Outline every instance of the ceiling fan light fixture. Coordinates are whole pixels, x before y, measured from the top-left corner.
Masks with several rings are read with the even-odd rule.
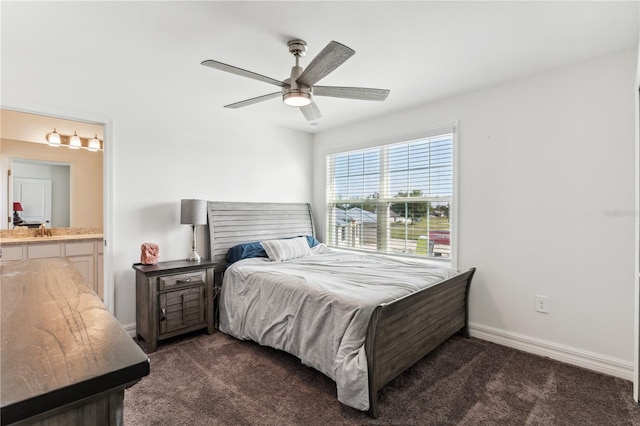
[[[213,60],[206,60],[201,62],[202,65],[222,71],[274,85],[280,87],[283,101],[286,105],[298,107],[305,118],[309,121],[317,120],[323,116],[313,99],[313,95],[338,98],[373,101],[384,101],[389,94],[389,90],[361,87],[316,86],[317,82],[323,79],[355,54],[354,50],[333,40],[313,58],[306,68],[299,66],[300,58],[306,55],[307,45],[303,40],[295,39],[288,42],[289,52],[295,57],[295,64],[291,69],[290,77],[281,81],[251,71]],[[223,107],[236,109],[278,97],[279,92],[275,92],[226,105]]]
[[[309,105],[311,102],[311,93],[300,90],[291,90],[283,93],[283,100],[286,105],[297,107],[303,107]]]

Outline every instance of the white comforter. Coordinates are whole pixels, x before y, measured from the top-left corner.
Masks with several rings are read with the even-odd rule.
[[[288,352],[300,358],[303,363],[320,371],[336,381],[338,401],[360,410],[368,410],[367,362],[364,346],[367,327],[372,312],[378,304],[388,302],[456,275],[456,271],[449,268],[437,268],[415,261],[371,255],[345,253],[331,250],[321,244],[311,249],[314,255],[282,262],[273,262],[264,258],[245,259],[235,263],[225,273],[220,298],[220,330],[239,339],[247,339]]]

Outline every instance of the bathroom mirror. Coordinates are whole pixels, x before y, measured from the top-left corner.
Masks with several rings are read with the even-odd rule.
[[[0,229],[13,229],[13,202],[19,202],[25,196],[24,211],[18,213],[28,222],[45,222],[47,227],[103,228],[103,150],[89,151],[86,147],[86,141],[96,135],[101,141],[103,132],[102,126],[54,118],[1,109],[2,131],[0,138],[0,161],[2,193],[6,194],[6,198],[0,202],[2,213],[5,218],[2,222]],[[66,145],[54,147],[48,145],[46,136],[54,130],[61,135],[72,135],[76,132],[82,138],[85,146],[79,149],[71,149]]]

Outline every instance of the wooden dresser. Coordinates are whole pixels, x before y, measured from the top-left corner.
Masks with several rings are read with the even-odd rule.
[[[1,263],[1,377],[0,396],[2,425],[15,423],[57,425],[122,425],[124,390],[149,373],[149,360],[104,305],[98,296],[86,285],[82,276],[71,260],[64,258],[43,259],[7,262]]]

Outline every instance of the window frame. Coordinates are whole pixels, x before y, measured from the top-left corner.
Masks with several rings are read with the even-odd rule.
[[[459,197],[458,173],[459,171],[457,122],[409,134],[397,135],[371,141],[356,144],[344,145],[325,151],[324,156],[324,241],[329,242],[329,234],[332,230],[329,224],[332,214],[329,210],[329,202],[335,203],[335,200],[329,200],[329,174],[327,157],[332,155],[341,154],[362,150],[377,149],[387,146],[431,138],[446,134],[451,134],[452,144],[452,192],[450,204],[450,257],[442,259],[431,257],[423,257],[398,253],[389,253],[359,249],[360,248],[329,246],[333,249],[360,252],[374,255],[398,257],[407,257],[411,259],[441,266],[447,266],[457,269],[458,261],[458,237]],[[357,202],[356,198],[347,200],[351,202]],[[360,203],[372,200],[360,199]],[[403,199],[393,199],[397,201]]]

